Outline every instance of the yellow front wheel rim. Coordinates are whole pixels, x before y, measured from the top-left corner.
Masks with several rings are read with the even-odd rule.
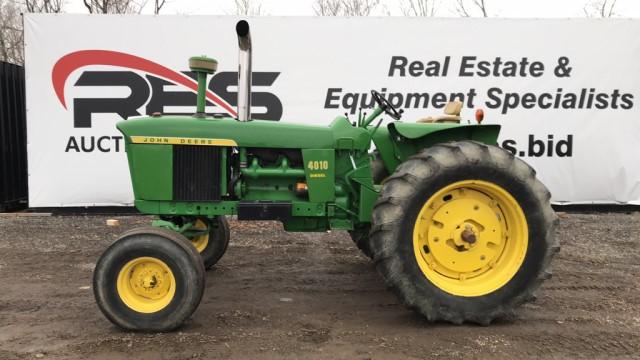
[[[191,242],[200,254],[205,250],[209,242],[209,233],[198,236],[191,239]],[[194,225],[194,228],[198,230],[207,230],[208,227],[206,223],[199,218]]]
[[[175,278],[172,271],[166,263],[159,259],[152,257],[139,257],[130,261],[123,266],[118,275],[117,282],[117,292],[122,301],[130,308],[135,311],[142,313],[153,313],[164,309],[171,301],[175,295],[176,287]]]
[[[440,289],[453,295],[469,297],[486,295],[500,289],[512,279],[520,268],[526,255],[528,244],[528,230],[526,218],[520,206],[510,193],[498,185],[489,182],[477,180],[466,180],[453,183],[441,189],[428,199],[419,212],[413,231],[413,239],[414,251],[418,265],[427,279]]]

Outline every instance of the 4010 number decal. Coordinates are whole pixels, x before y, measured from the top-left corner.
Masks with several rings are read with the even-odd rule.
[[[323,161],[309,161],[308,164],[308,169],[311,170],[328,170],[329,168],[329,161],[325,161],[327,160]]]

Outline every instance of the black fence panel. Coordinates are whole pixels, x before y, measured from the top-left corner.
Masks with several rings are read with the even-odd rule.
[[[11,210],[27,206],[27,169],[26,122],[24,68],[20,66],[3,62],[0,62],[0,211]]]

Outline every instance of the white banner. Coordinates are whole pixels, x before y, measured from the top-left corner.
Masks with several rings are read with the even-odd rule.
[[[455,98],[464,101],[463,118],[473,120],[474,108],[484,108],[485,122],[503,124],[499,144],[531,164],[551,191],[555,203],[619,203],[640,204],[640,141],[639,96],[640,20],[528,20],[402,18],[261,17],[249,19],[253,43],[253,118],[328,125],[335,116],[346,112],[355,117],[359,106],[371,103],[370,89],[381,91],[392,103],[405,110],[403,121],[411,122],[428,115],[440,114],[447,100]],[[29,200],[32,207],[131,205],[133,198],[122,137],[114,126],[121,118],[154,113],[194,113],[195,107],[194,82],[189,78],[187,60],[190,56],[206,54],[219,60],[218,72],[209,83],[210,95],[215,98],[206,111],[233,115],[236,98],[237,44],[235,29],[236,17],[202,16],[136,16],[42,15],[25,15],[29,184]]]

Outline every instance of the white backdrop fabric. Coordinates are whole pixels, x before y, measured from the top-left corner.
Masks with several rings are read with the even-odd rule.
[[[354,113],[359,105],[370,102],[369,90],[376,89],[405,110],[403,121],[411,122],[428,115],[440,114],[447,99],[454,97],[464,101],[463,118],[473,122],[475,108],[485,109],[485,122],[503,125],[499,143],[532,165],[551,191],[555,203],[605,203],[640,204],[640,123],[639,119],[640,55],[640,20],[567,19],[563,20],[452,19],[408,18],[249,17],[253,42],[254,116],[292,122],[327,125],[337,114]],[[125,116],[143,115],[155,110],[165,113],[194,112],[196,100],[189,85],[187,58],[205,54],[219,60],[218,75],[211,82],[212,94],[222,99],[206,107],[208,112],[233,113],[237,56],[236,17],[204,16],[26,15],[25,31],[29,186],[30,207],[131,205],[133,198],[124,147],[115,123]]]

